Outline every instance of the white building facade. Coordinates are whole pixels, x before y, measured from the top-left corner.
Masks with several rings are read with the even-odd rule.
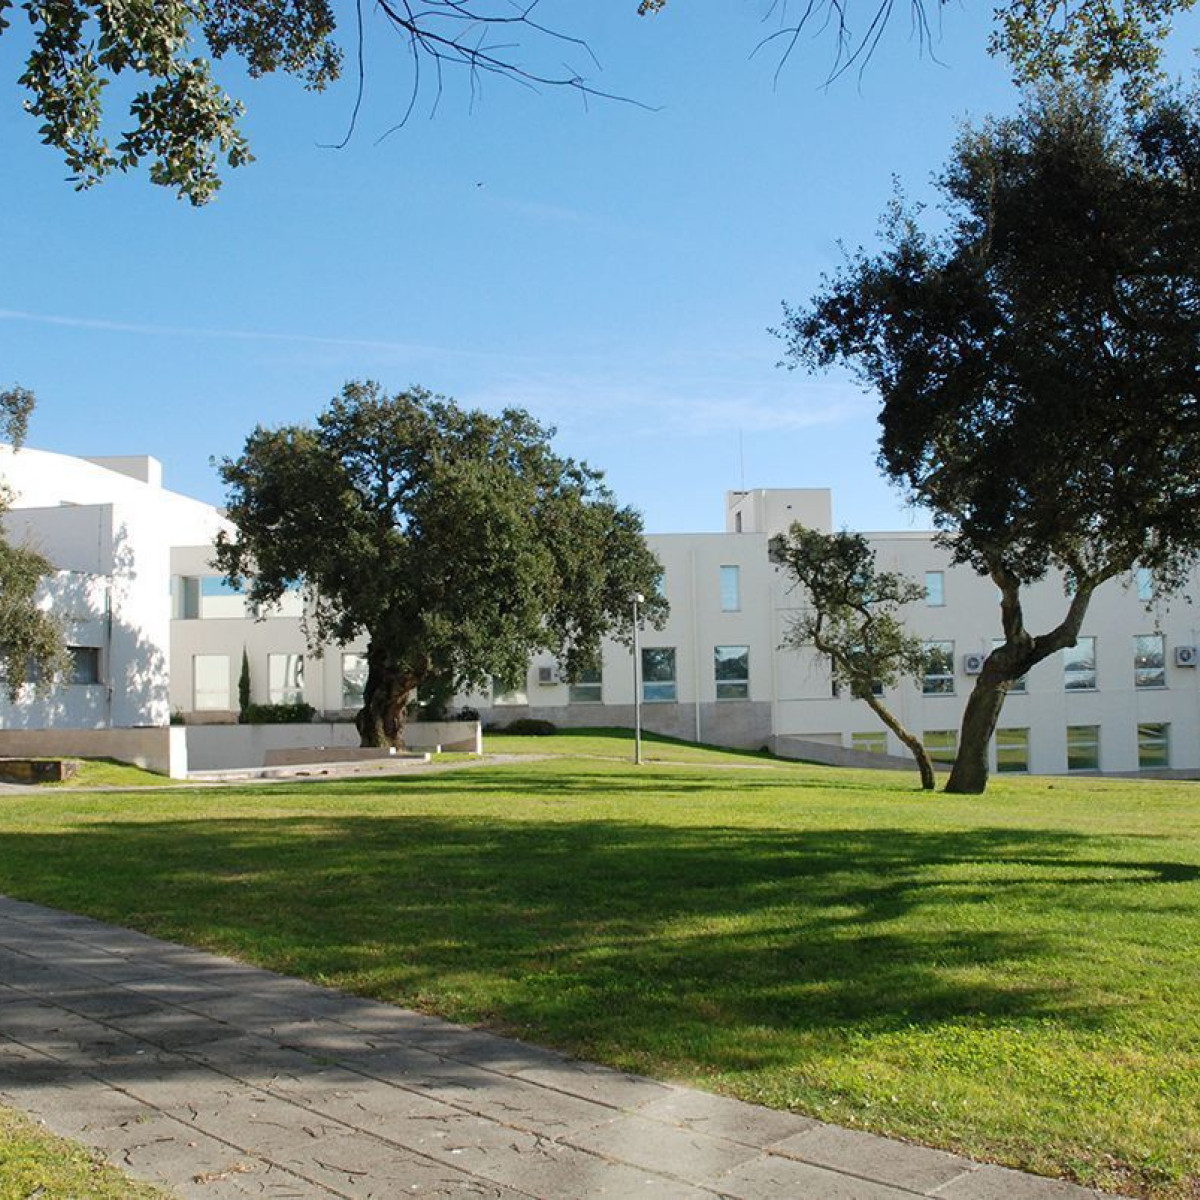
[[[353,742],[352,720],[365,678],[364,644],[307,650],[298,594],[258,621],[211,567],[215,532],[229,526],[215,508],[163,489],[159,464],[146,458],[88,460],[4,447],[0,473],[14,494],[8,535],[35,545],[58,569],[44,597],[64,616],[75,665],[73,679],[42,700],[29,689],[14,706],[0,700],[0,753],[12,753],[19,730],[167,731],[172,715],[190,731],[235,722],[244,654],[254,704],[309,704],[326,725],[321,744]],[[663,630],[641,630],[643,727],[689,740],[853,761],[857,753],[905,754],[865,704],[838,693],[828,665],[814,653],[779,649],[803,599],[767,559],[768,538],[796,521],[826,532],[832,528],[831,493],[824,489],[770,489],[727,494],[725,533],[649,535],[664,569],[661,586],[672,610]],[[1199,617],[1185,598],[1154,604],[1151,580],[1137,573],[1097,590],[1076,647],[1040,663],[1006,701],[992,755],[998,771],[1200,772],[1200,670],[1196,669]],[[868,534],[882,568],[901,571],[926,586],[925,602],[910,606],[905,621],[932,651],[926,677],[891,689],[884,699],[941,760],[952,759],[966,696],[1000,629],[998,594],[992,582],[951,563],[929,533]],[[633,725],[634,665],[630,647],[609,642],[600,672],[569,684],[548,656],[532,662],[523,689],[460,697],[493,725],[533,716],[565,727]],[[1025,596],[1026,625],[1036,634],[1058,624],[1068,603],[1061,580],[1050,578]]]

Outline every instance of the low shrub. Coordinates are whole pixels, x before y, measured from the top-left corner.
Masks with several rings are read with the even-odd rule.
[[[518,718],[502,728],[504,733],[510,735],[539,736],[547,736],[557,733],[557,727],[552,721],[532,718]]]
[[[314,718],[316,709],[307,702],[284,704],[251,704],[246,707],[246,724],[275,724],[308,723]]]

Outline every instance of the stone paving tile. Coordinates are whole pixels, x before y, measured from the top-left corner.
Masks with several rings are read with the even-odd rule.
[[[969,1174],[960,1177],[931,1193],[940,1200],[1094,1200],[1102,1194],[1065,1181],[1049,1179],[990,1165],[980,1165]]]
[[[621,1109],[635,1109],[666,1097],[673,1090],[668,1086],[643,1077],[626,1074],[610,1069],[565,1059],[558,1064],[537,1066],[512,1072],[515,1076],[532,1083]]]
[[[975,1164],[961,1156],[826,1124],[814,1124],[812,1128],[769,1146],[772,1152],[852,1175],[900,1186],[919,1193],[927,1192],[942,1186],[972,1170]]]
[[[709,1179],[707,1183],[722,1195],[744,1200],[856,1200],[913,1200],[913,1193],[909,1190],[851,1177],[813,1165],[772,1155],[761,1154],[752,1160],[723,1175]]]
[[[636,1115],[624,1115],[558,1139],[570,1145],[616,1161],[684,1179],[707,1178],[723,1174],[760,1155],[756,1148],[714,1137],[691,1130],[667,1125]]]
[[[668,1094],[638,1108],[639,1115],[729,1140],[760,1148],[814,1127],[819,1124],[811,1118],[758,1106],[716,1095],[684,1089],[672,1089]]]
[[[531,1133],[493,1128],[483,1136],[481,1130],[472,1130],[457,1143],[448,1137],[441,1150],[458,1166],[488,1180],[517,1187],[535,1196],[564,1200],[589,1200],[601,1196],[624,1198],[663,1197],[712,1200],[712,1193],[694,1185],[672,1180],[658,1173],[607,1160]]]

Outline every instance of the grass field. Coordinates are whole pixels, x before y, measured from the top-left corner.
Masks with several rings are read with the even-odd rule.
[[[830,770],[653,742],[641,771],[625,762],[630,742],[599,733],[543,739],[489,738],[488,750],[551,757],[414,777],[223,790],[88,794],[56,790],[0,800],[0,890],[121,923],[357,992],[511,1032],[604,1062],[1114,1190],[1171,1198],[1200,1197],[1200,794],[1195,784],[1003,777],[978,799],[920,793],[914,775]]]

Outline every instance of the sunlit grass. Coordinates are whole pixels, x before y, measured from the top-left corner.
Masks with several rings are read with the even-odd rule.
[[[56,1137],[21,1114],[0,1106],[0,1200],[32,1200],[36,1197],[52,1200],[79,1197],[95,1200],[166,1200],[167,1193],[134,1181],[106,1164],[96,1155],[75,1144]]]
[[[1200,1187],[1200,791],[1185,783],[1003,777],[979,799],[920,793],[913,774],[804,767],[684,747],[688,761],[630,765],[619,740],[596,734],[513,740],[541,758],[429,775],[221,790],[95,794],[44,792],[0,805],[0,889],[206,947],[346,989],[492,1027],[623,1067],[1116,1190],[1183,1199]]]

